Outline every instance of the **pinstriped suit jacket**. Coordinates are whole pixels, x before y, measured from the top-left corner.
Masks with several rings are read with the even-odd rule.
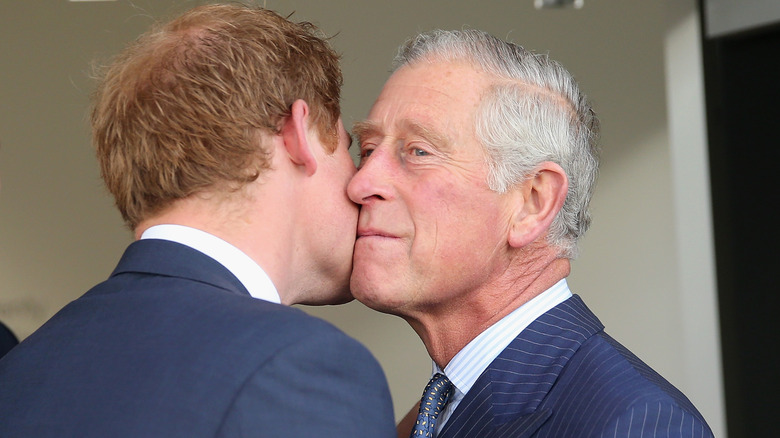
[[[702,416],[683,394],[624,347],[606,334],[601,323],[578,296],[574,295],[533,322],[505,349],[477,380],[439,433],[438,438],[454,438],[473,437],[485,438],[556,437],[713,437],[712,433]]]

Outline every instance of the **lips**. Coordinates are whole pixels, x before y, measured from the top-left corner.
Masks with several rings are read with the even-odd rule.
[[[357,231],[357,238],[368,237],[377,237],[392,238],[396,238],[397,236],[387,232],[379,230],[373,229],[363,229],[359,228]]]

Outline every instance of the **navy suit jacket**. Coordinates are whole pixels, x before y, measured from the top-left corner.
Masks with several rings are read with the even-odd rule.
[[[0,360],[0,438],[25,437],[342,437],[349,436],[396,437],[392,405],[385,377],[378,363],[364,347],[329,324],[296,309],[252,298],[243,286],[227,269],[206,255],[176,243],[159,240],[141,240],[130,245],[111,277],[68,305]]]
[[[489,366],[470,389],[440,432],[438,438],[478,437],[485,438],[555,437],[559,438],[614,437],[712,437],[712,433],[699,412],[684,395],[624,347],[606,334],[600,322],[576,294],[546,313],[529,325]]]

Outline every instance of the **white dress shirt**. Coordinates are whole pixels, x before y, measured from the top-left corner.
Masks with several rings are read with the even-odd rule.
[[[438,372],[445,374],[454,385],[448,404],[439,416],[435,427],[437,433],[446,422],[465,395],[488,366],[528,325],[540,316],[572,296],[565,278],[557,283],[547,290],[515,310],[487,329],[470,342],[452,358],[443,371],[433,361],[433,368],[432,375]]]
[[[280,297],[277,290],[269,277],[257,263],[243,252],[231,244],[209,233],[193,228],[180,225],[164,224],[150,227],[142,234],[141,239],[158,239],[176,242],[194,249],[214,259],[230,271],[245,287],[252,297],[279,304],[281,303]]]

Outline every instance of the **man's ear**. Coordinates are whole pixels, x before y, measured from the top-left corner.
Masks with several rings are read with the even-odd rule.
[[[296,166],[300,166],[305,171],[307,176],[313,175],[317,169],[317,162],[312,147],[318,147],[309,143],[309,107],[305,101],[299,99],[292,104],[290,116],[284,119],[281,131],[284,146],[291,160]]]
[[[529,244],[541,236],[546,234],[553,220],[561,209],[568,193],[568,178],[564,171],[558,164],[551,162],[542,162],[534,171],[529,178],[518,187],[520,199],[516,202],[508,239],[509,244],[513,247],[520,248]]]

